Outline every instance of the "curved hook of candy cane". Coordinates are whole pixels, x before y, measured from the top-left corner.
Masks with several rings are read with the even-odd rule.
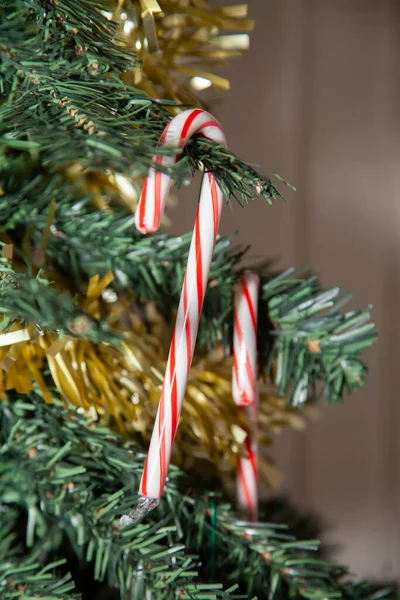
[[[238,456],[236,490],[237,488],[237,501],[239,510],[247,515],[248,519],[253,521],[257,519],[258,505],[258,445],[257,441],[258,403],[256,384],[257,372],[257,325],[259,278],[256,274],[247,271],[240,278],[235,288],[234,299],[234,312],[233,360],[232,381],[232,391],[234,402],[246,413],[250,425],[244,444],[244,453]]]
[[[223,195],[211,173],[207,173],[203,176],[194,230],[189,251],[187,264],[174,332],[172,338],[158,410],[140,485],[139,498],[132,511],[121,519],[121,525],[127,525],[138,521],[158,504],[166,481],[171,455],[194,351],[199,321],[218,229],[223,200]],[[193,135],[200,135],[218,144],[225,144],[225,137],[220,126],[210,114],[202,110],[194,109],[183,112],[172,120],[161,137],[160,144],[180,150]],[[145,182],[135,218],[137,228],[144,233],[155,231],[159,226],[171,181],[171,176],[152,168]],[[180,154],[178,151],[174,156],[168,155],[155,156],[155,161],[164,166],[171,165],[179,159]]]
[[[160,139],[161,146],[179,150],[183,148],[191,137],[199,135],[217,144],[226,146],[226,140],[220,125],[210,113],[200,109],[190,109],[181,113],[171,120],[165,129]],[[144,183],[141,195],[135,215],[136,228],[143,234],[154,232],[159,228],[166,201],[171,183],[171,175],[152,167]],[[173,154],[163,154],[154,156],[153,161],[157,164],[166,167],[172,166],[179,160],[181,153]]]

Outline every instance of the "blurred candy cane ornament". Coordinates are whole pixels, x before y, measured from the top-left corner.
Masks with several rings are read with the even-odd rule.
[[[172,338],[163,386],[156,419],[140,485],[139,501],[128,516],[122,519],[123,524],[136,521],[157,505],[162,493],[165,483],[195,345],[201,311],[219,224],[223,200],[223,195],[211,173],[205,173],[201,185],[200,197],[177,316],[174,332]],[[160,138],[160,146],[182,149],[193,135],[199,135],[219,145],[226,145],[226,140],[220,125],[209,113],[199,109],[191,109],[183,112],[171,120]],[[136,227],[142,233],[154,232],[158,229],[171,183],[170,175],[151,168],[145,182],[135,217]],[[164,166],[171,166],[179,160],[180,153],[154,156],[154,162]]]
[[[233,369],[232,378],[232,392],[235,403],[245,411],[251,424],[251,430],[247,431],[244,454],[238,456],[237,491],[238,509],[247,515],[250,520],[256,520],[258,509],[258,449],[257,438],[258,402],[256,386],[257,370],[257,322],[259,279],[257,275],[247,271],[240,278],[235,288],[234,301]]]

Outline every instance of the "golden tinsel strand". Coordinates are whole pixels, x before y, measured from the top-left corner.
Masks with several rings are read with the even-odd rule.
[[[249,46],[249,33],[254,27],[254,22],[247,19],[247,4],[214,8],[205,0],[112,0],[109,10],[102,11],[106,16],[120,24],[120,37],[138,57],[138,64],[124,75],[124,81],[145,91],[150,97],[172,100],[179,103],[202,105],[197,95],[203,89],[213,86],[217,91],[229,89],[229,80],[215,73],[215,69],[226,65],[228,60],[239,57]]]

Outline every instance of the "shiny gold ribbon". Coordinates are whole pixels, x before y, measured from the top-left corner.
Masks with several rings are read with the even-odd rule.
[[[26,327],[25,329],[21,329],[0,334],[0,347],[6,346],[10,346],[16,344],[26,341],[30,339],[30,335],[29,331]]]
[[[249,34],[254,27],[254,21],[247,19],[247,4],[243,4],[214,8],[207,1],[167,0],[110,0],[110,16],[121,25],[121,36],[128,45],[137,55],[139,62],[124,74],[124,81],[141,88],[151,97],[171,99],[180,103],[201,104],[196,95],[202,89],[212,85],[218,90],[228,90],[230,86],[229,80],[215,73],[214,69],[223,65],[227,60],[241,56],[249,45]]]
[[[157,0],[139,0],[142,8],[141,17],[142,17],[144,33],[146,37],[148,44],[148,48],[149,52],[153,53],[159,51],[158,39],[154,15],[162,12]]]

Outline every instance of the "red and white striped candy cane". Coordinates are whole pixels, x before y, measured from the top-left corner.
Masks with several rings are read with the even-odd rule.
[[[223,200],[223,195],[211,173],[205,173],[201,186],[200,197],[177,316],[175,328],[172,338],[163,386],[154,428],[142,477],[139,494],[145,499],[152,499],[158,501],[163,491],[178,423],[197,336],[198,326],[220,219]],[[193,135],[200,135],[217,144],[226,145],[226,140],[220,125],[209,113],[198,109],[190,109],[173,118],[162,134],[160,141],[161,145],[178,149],[182,148]],[[171,181],[171,176],[151,168],[145,182],[135,217],[136,228],[143,233],[153,232],[159,227]],[[181,154],[156,156],[154,161],[165,166],[174,164]],[[151,508],[157,503],[142,501],[142,505]]]
[[[247,431],[247,436],[245,442],[245,454],[238,456],[237,491],[238,509],[245,512],[251,520],[257,519],[258,503],[258,449],[257,438],[258,404],[256,385],[257,369],[257,318],[259,279],[257,275],[247,271],[239,280],[235,287],[234,302],[233,370],[232,377],[232,392],[235,403],[245,411],[251,424],[251,431]]]

